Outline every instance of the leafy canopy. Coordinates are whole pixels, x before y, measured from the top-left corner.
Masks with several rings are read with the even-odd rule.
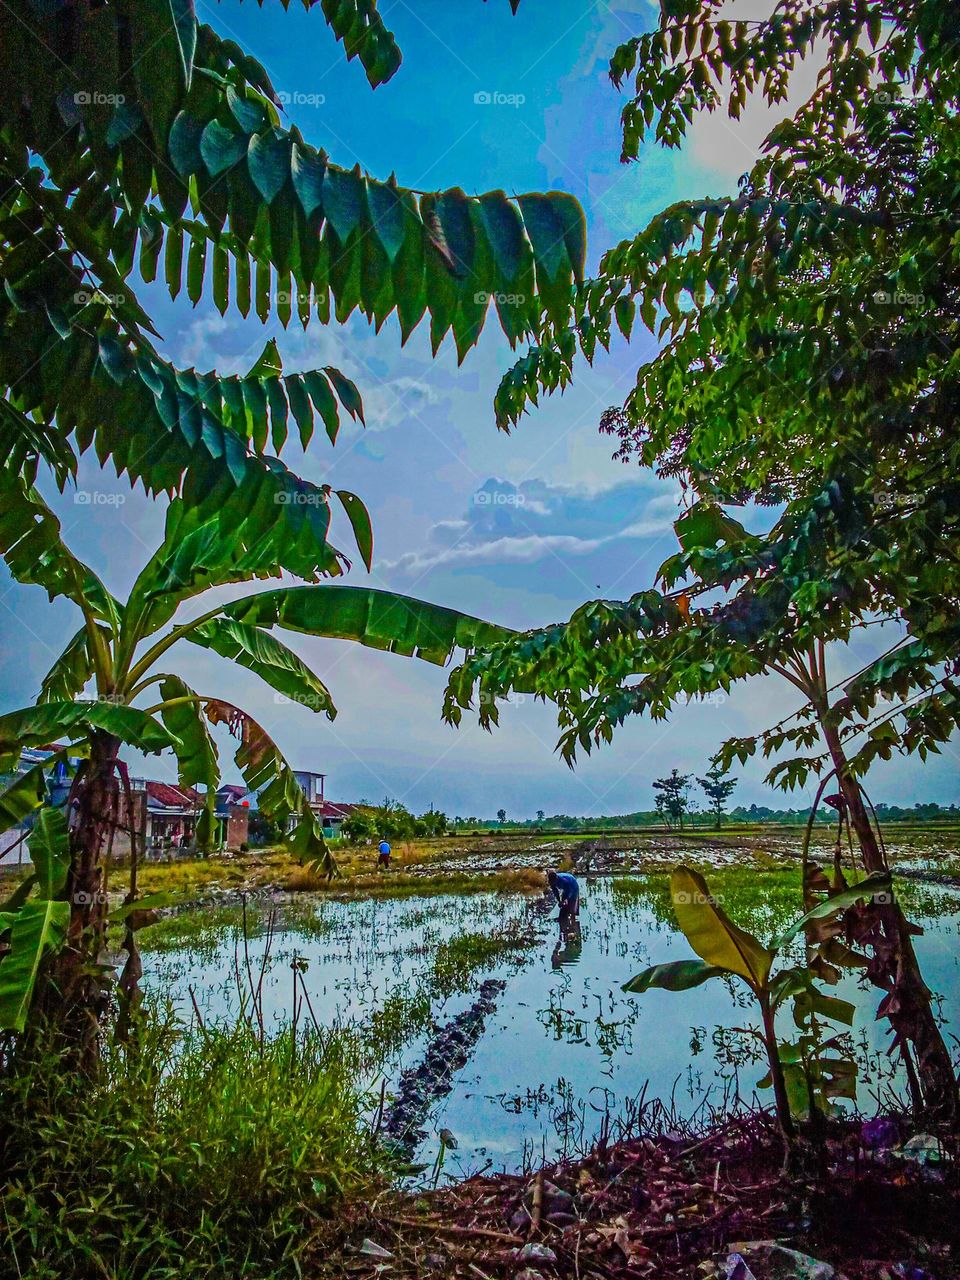
[[[428,318],[434,351],[451,331],[461,360],[479,338],[492,297],[504,332],[512,343],[536,332],[546,311],[560,319],[584,270],[584,219],[577,202],[562,193],[419,192],[336,163],[282,121],[282,103],[265,70],[248,52],[198,19],[192,0],[141,0],[81,8],[12,0],[0,50],[0,270],[6,287],[0,295],[0,456],[15,470],[46,457],[63,483],[75,467],[75,450],[89,449],[153,493],[179,494],[187,520],[205,525],[216,511],[250,544],[269,539],[284,568],[310,581],[339,573],[344,557],[328,540],[333,491],[297,478],[277,458],[294,426],[303,444],[310,442],[318,418],[334,442],[344,413],[363,421],[358,389],[335,368],[285,373],[273,342],[244,378],[172,366],[155,348],[156,331],[132,287],[162,275],[173,298],[184,289],[194,306],[208,292],[221,314],[231,305],[242,315],[343,322],[358,309],[378,330],[395,311],[403,337]],[[397,72],[401,55],[373,0],[325,0],[313,8],[376,87]],[[357,496],[339,494],[362,558],[370,564],[369,520]]]

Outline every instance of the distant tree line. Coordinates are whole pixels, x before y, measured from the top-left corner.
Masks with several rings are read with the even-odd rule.
[[[616,815],[582,816],[555,814],[509,823],[510,829],[543,829],[567,831],[590,830],[613,830],[649,826],[663,826],[664,815],[655,808]],[[917,822],[960,821],[960,805],[946,806],[930,802],[906,806],[879,804],[875,807],[881,821],[906,821]],[[724,820],[733,825],[745,823],[798,824],[805,823],[809,816],[809,807],[792,809],[777,809],[753,803],[748,806],[738,805],[725,812]],[[465,829],[497,829],[501,824],[494,820],[470,816],[453,819],[453,827]],[[715,824],[714,814],[691,812],[684,818],[685,826],[701,827]],[[817,811],[815,822],[836,824],[836,811],[822,805]]]

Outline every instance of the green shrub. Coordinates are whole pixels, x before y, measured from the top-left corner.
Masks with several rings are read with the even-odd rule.
[[[63,1071],[55,1055],[39,1052],[0,1079],[0,1165],[4,1169],[2,1274],[41,1280],[157,1280],[188,1275],[192,1280],[284,1277],[300,1274],[296,1259],[345,1195],[363,1192],[381,1173],[365,1119],[365,1100],[355,1083],[357,1061],[353,1042],[341,1034],[311,1032],[294,1040],[289,1028],[262,1039],[245,1021],[231,1028],[185,1029],[168,1014],[144,1019],[131,1043],[106,1045],[98,1078],[83,1080]]]

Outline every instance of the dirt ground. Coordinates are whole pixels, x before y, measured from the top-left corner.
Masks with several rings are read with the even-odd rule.
[[[639,1138],[596,1150],[582,1162],[551,1166],[532,1177],[480,1176],[446,1189],[417,1193],[389,1193],[369,1204],[353,1206],[332,1234],[321,1229],[310,1275],[319,1280],[340,1276],[410,1280],[428,1276],[497,1280],[627,1280],[652,1277],[749,1280],[951,1280],[960,1276],[960,1216],[957,1212],[956,1150],[944,1148],[945,1162],[925,1167],[865,1144],[859,1124],[834,1131],[826,1144],[821,1177],[804,1181],[783,1177],[781,1143],[771,1123],[762,1116],[730,1124],[704,1138]]]

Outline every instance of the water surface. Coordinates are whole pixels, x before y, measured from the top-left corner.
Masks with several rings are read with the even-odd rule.
[[[485,1166],[516,1171],[528,1161],[584,1149],[612,1117],[627,1117],[641,1092],[685,1117],[750,1102],[765,1069],[739,1028],[756,1024],[752,1003],[742,983],[714,981],[682,995],[654,990],[638,998],[621,993],[619,985],[648,964],[690,957],[689,945],[671,924],[664,880],[642,882],[599,877],[584,884],[581,941],[563,943],[545,903],[513,894],[318,903],[312,928],[294,924],[276,937],[264,986],[264,1007],[269,1019],[288,1018],[292,1007],[292,957],[306,962],[304,981],[318,1022],[365,1022],[390,999],[408,995],[427,979],[440,944],[460,934],[529,925],[532,944],[478,975],[502,977],[507,985],[469,1063],[453,1075],[453,1089],[432,1110],[419,1160],[432,1164],[443,1127],[454,1133],[459,1147],[445,1153],[443,1175],[465,1175]],[[191,988],[205,1019],[235,1012],[246,962],[234,930],[225,930],[196,949],[144,956],[148,984],[172,995],[187,1015]],[[945,887],[918,894],[914,887],[911,913],[926,929],[916,945],[926,980],[936,994],[947,1031],[960,1031],[959,891]],[[857,1002],[857,1015],[851,1033],[860,1065],[859,1102],[866,1112],[901,1085],[886,1056],[886,1024],[873,1020],[880,993],[850,977],[829,991]],[[733,883],[731,914],[766,938],[793,914],[793,901],[767,894],[749,870]],[[364,1081],[378,1095],[384,1076],[388,1090],[402,1068],[417,1061],[426,1037],[420,1032],[389,1053],[381,1074]],[[432,1004],[432,1019],[441,1025],[472,1002],[470,989]],[[255,936],[248,945],[255,973],[265,944]]]

